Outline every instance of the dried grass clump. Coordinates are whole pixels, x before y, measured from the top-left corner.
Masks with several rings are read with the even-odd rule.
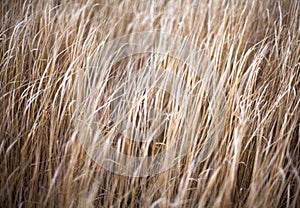
[[[299,144],[300,120],[300,41],[300,2],[296,0],[232,1],[223,0],[189,1],[160,0],[156,1],[66,1],[15,1],[5,0],[1,2],[0,65],[0,207],[9,207],[188,207],[300,207],[300,148]],[[155,30],[181,36],[194,44],[206,54],[221,78],[220,84],[225,90],[226,109],[223,129],[211,154],[206,159],[200,158],[201,144],[207,142],[207,132],[213,126],[212,117],[209,113],[210,101],[198,78],[189,73],[189,67],[165,55],[144,54],[133,56],[107,68],[89,69],[89,61],[96,59],[95,52],[99,45],[122,35],[138,32]],[[157,90],[150,90],[144,103],[145,109],[155,106],[170,116],[168,126],[160,136],[145,145],[123,138],[115,132],[116,123],[110,121],[111,107],[109,101],[109,92],[113,91],[115,80],[119,84],[126,82],[129,73],[147,65],[173,70],[190,84],[197,102],[186,102],[178,107],[167,93]],[[131,155],[146,151],[151,155],[163,150],[178,138],[195,139],[195,143],[189,152],[178,164],[162,173],[146,177],[129,177],[116,174],[105,170],[89,157],[78,141],[82,138],[91,136],[91,128],[95,127],[104,135],[102,139],[110,139],[117,149]],[[188,118],[189,128],[182,128],[183,117],[177,116],[179,111],[189,113],[191,109],[197,109],[196,117]],[[93,119],[86,128],[81,128],[79,119],[87,110]],[[143,121],[143,115],[138,109],[127,117],[137,121]],[[97,99],[91,99],[85,96],[88,91],[94,91]],[[97,77],[96,85],[89,86],[88,80]],[[89,108],[88,101],[93,103],[95,108]],[[128,93],[134,88],[127,88]],[[217,114],[213,119],[220,119]]]

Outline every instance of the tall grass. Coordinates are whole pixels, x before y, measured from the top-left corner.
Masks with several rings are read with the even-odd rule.
[[[50,1],[15,1],[5,0],[1,2],[0,65],[0,207],[7,207],[176,207],[300,207],[300,148],[299,143],[300,103],[300,2],[296,0],[230,1],[226,0],[184,1],[163,0],[151,1]],[[201,145],[208,142],[207,133],[214,124],[209,109],[210,100],[197,77],[191,74],[188,66],[165,55],[145,54],[129,57],[108,68],[97,68],[97,50],[103,43],[123,35],[143,31],[159,31],[180,36],[194,44],[206,55],[221,79],[220,83],[225,91],[226,108],[223,128],[211,155],[205,158],[201,157]],[[110,93],[129,79],[127,74],[147,66],[168,69],[181,76],[194,90],[195,99],[178,106],[168,94],[160,90],[153,89],[143,94],[136,94],[135,99],[145,98],[140,107],[147,110],[154,106],[169,115],[168,124],[161,135],[145,145],[124,138],[115,131],[117,123],[111,121]],[[80,139],[94,137],[92,129],[96,127],[102,136],[99,140],[110,140],[116,149],[130,155],[145,154],[154,154],[168,148],[177,138],[194,139],[195,143],[187,155],[171,168],[161,173],[145,177],[122,176],[104,169],[91,158],[80,143]],[[137,108],[124,119],[136,121],[143,128],[145,113]],[[81,118],[87,111],[92,121],[83,127]],[[194,116],[187,117],[177,116],[189,114],[192,109],[197,109]],[[94,91],[95,98],[86,96],[89,91]],[[189,127],[183,125],[184,118],[188,120]],[[89,85],[94,80],[97,76],[96,85]],[[132,92],[133,88],[129,86],[125,91]]]

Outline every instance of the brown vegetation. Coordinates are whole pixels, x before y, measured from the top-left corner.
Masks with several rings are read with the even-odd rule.
[[[54,1],[15,1],[5,0],[1,2],[0,29],[0,207],[9,207],[148,207],[300,207],[300,181],[299,139],[300,107],[300,46],[300,2],[296,0],[251,0],[232,1],[226,0],[184,1],[166,0],[148,1]],[[143,151],[153,154],[166,148],[179,137],[187,137],[194,128],[198,131],[191,136],[197,141],[186,156],[175,166],[159,174],[146,177],[131,177],[119,175],[104,169],[88,156],[78,141],[81,137],[90,136],[89,128],[81,128],[78,120],[87,107],[80,102],[86,100],[84,92],[90,91],[88,81],[81,85],[83,78],[90,78],[85,72],[90,59],[95,60],[95,51],[100,44],[126,34],[155,30],[181,36],[197,46],[209,59],[221,78],[220,83],[225,90],[226,110],[223,129],[212,154],[205,159],[199,158],[202,143],[206,142],[208,129],[213,125],[212,116],[208,113],[210,101],[199,85],[198,78],[188,73],[188,66],[162,55],[151,58],[153,54],[137,55],[119,62],[114,67],[97,69],[91,76],[98,77],[97,86],[105,86],[105,90],[97,95],[96,104],[101,110],[91,114],[94,120],[101,120],[100,132],[120,145],[115,144],[115,148],[133,155]],[[125,82],[127,73],[140,67],[145,67],[145,63],[173,70],[187,80],[191,88],[197,88],[194,94],[198,102],[189,102],[177,107],[167,93],[152,90],[143,106],[154,105],[170,115],[170,120],[162,135],[147,146],[123,138],[114,131],[115,123],[110,121],[109,93],[115,86],[109,79],[113,78],[121,83]],[[182,128],[182,118],[175,113],[198,109],[196,117],[202,119],[188,120],[190,128]],[[143,116],[133,112],[131,118],[141,122]]]

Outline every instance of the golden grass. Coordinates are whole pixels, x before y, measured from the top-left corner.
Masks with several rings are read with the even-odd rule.
[[[300,207],[300,149],[299,145],[300,119],[300,61],[300,2],[296,0],[231,1],[227,0],[183,1],[166,0],[148,1],[63,1],[15,1],[5,0],[1,2],[0,65],[0,207],[7,207],[196,207]],[[200,146],[208,140],[207,134],[214,124],[209,111],[209,99],[198,78],[190,73],[189,67],[165,55],[149,54],[138,55],[119,61],[116,65],[105,68],[89,69],[89,61],[98,59],[95,52],[100,45],[119,36],[142,31],[159,31],[184,37],[203,51],[221,78],[220,84],[224,88],[226,106],[224,126],[211,155],[203,159]],[[160,136],[145,145],[123,138],[115,132],[116,123],[110,121],[111,111],[109,96],[118,84],[126,82],[127,74],[147,65],[171,70],[182,77],[194,89],[195,102],[186,102],[178,107],[168,94],[158,90],[149,90],[144,105],[146,110],[154,106],[169,115],[168,126]],[[187,155],[171,168],[161,173],[144,177],[122,176],[106,170],[89,157],[78,140],[93,137],[92,128],[96,126],[103,139],[109,139],[118,150],[130,155],[136,155],[142,152],[150,155],[162,151],[178,138],[193,139],[194,144]],[[145,115],[136,110],[126,117],[141,123]],[[88,112],[93,121],[82,129],[80,120]],[[197,110],[195,115],[187,117],[188,128],[182,124],[184,119],[177,114],[189,115],[192,108]],[[93,99],[85,96],[91,91],[97,96]],[[131,93],[134,89],[129,87],[124,89]]]

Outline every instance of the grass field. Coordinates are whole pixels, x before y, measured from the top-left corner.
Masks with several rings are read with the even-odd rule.
[[[133,1],[129,0],[49,1],[27,1],[3,0],[0,7],[0,200],[0,207],[296,207],[300,207],[300,2],[296,0],[177,0]],[[135,48],[139,53],[130,52],[122,58],[118,57],[128,45],[142,42],[146,44]],[[111,153],[108,146],[127,157],[125,161],[118,156],[106,163],[101,160]],[[130,158],[139,157],[151,159],[141,168],[130,163]],[[187,47],[187,43],[196,48],[206,59],[194,58],[196,66],[189,64],[196,52]],[[147,172],[148,168],[155,163],[155,156],[164,154],[153,172]],[[151,42],[151,34],[158,34],[153,40],[150,50],[145,46]],[[177,81],[169,74],[161,78],[166,71],[177,77]],[[159,89],[157,82],[168,89]],[[121,165],[125,166],[126,171],[119,169]],[[156,135],[150,132],[160,130]],[[175,54],[185,54],[179,58]]]

